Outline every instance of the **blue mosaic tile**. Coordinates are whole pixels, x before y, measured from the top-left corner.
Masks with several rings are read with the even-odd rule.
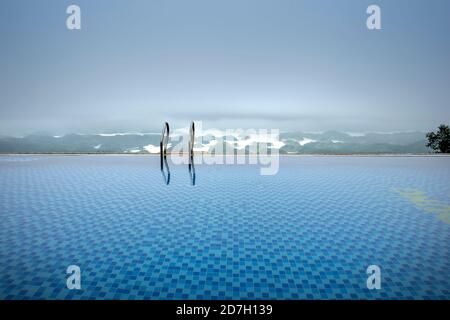
[[[450,225],[399,194],[396,189],[420,190],[448,206],[450,195],[450,158],[318,157],[281,157],[279,174],[272,176],[259,176],[259,167],[252,165],[196,165],[196,186],[191,185],[187,166],[170,165],[171,181],[166,185],[159,170],[159,158],[150,156],[0,156],[0,299],[450,299]],[[366,268],[374,263],[382,269],[382,290],[368,290]],[[81,290],[68,290],[66,269],[70,264],[81,267]]]

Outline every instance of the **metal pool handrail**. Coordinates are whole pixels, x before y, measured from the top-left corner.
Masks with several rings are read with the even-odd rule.
[[[189,160],[193,162],[193,158],[194,152],[193,147],[194,149],[195,133],[195,125],[193,121],[192,120],[190,128],[190,132],[189,151]]]
[[[167,154],[167,146],[169,138],[170,131],[169,128],[169,124],[166,122],[165,122],[163,127],[160,142],[160,152],[161,168],[162,171],[163,167],[163,159],[165,159]]]
[[[195,182],[196,176],[195,172],[194,159],[194,152],[195,132],[195,125],[193,121],[191,123],[190,130],[189,135],[190,133],[189,148],[189,165],[188,165],[191,182],[192,185],[195,186]]]

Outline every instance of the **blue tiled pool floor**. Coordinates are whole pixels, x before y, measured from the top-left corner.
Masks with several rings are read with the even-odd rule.
[[[436,212],[428,210],[403,191],[415,190],[439,203],[443,215],[450,205],[450,157],[281,157],[279,174],[272,176],[259,176],[259,167],[247,165],[196,165],[196,186],[191,186],[187,166],[170,166],[171,182],[166,186],[159,170],[159,158],[150,156],[0,156],[0,299],[450,299],[450,225]],[[66,286],[66,267],[77,264],[81,269],[81,290],[69,290]],[[368,290],[366,268],[374,264],[382,268],[381,290]]]

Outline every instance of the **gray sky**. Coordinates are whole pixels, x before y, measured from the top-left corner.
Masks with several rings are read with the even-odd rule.
[[[226,0],[81,1],[40,1],[4,0],[0,7],[0,135],[21,135],[37,132],[60,134],[75,132],[159,131],[163,121],[168,121],[175,126],[187,126],[190,120],[204,120],[204,127],[233,128],[272,128],[307,131],[339,130],[354,132],[382,131],[427,130],[450,121],[450,0],[417,1],[349,0]],[[366,27],[366,8],[371,4],[379,4],[382,15],[382,31],[369,31]],[[66,7],[74,3],[81,7],[82,30],[69,31],[66,27]]]

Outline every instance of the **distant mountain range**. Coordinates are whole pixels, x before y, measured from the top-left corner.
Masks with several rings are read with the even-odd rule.
[[[280,153],[321,154],[344,154],[367,153],[429,153],[433,151],[426,147],[426,140],[425,133],[419,132],[383,133],[369,133],[362,135],[353,136],[349,134],[335,131],[329,131],[327,132],[314,134],[297,132],[287,133],[281,134],[280,138],[286,144],[280,149]]]
[[[251,150],[252,145],[262,142],[267,142],[271,148],[277,148],[281,154],[377,154],[384,153],[397,154],[410,153],[414,154],[431,153],[430,149],[426,147],[425,132],[377,133],[369,133],[361,135],[353,135],[336,131],[331,131],[320,133],[288,132],[281,133],[278,140],[272,140],[262,141],[252,136],[244,135],[235,135],[226,142],[222,141],[225,132],[219,130],[209,131],[207,136],[202,137],[198,135],[195,148],[196,152],[210,152],[220,142],[225,145],[228,143],[231,150]],[[4,136],[0,137],[0,153],[159,153],[159,143],[160,137],[159,133],[115,133],[111,134],[70,134],[62,136],[38,135],[31,135],[24,137],[12,137]],[[181,135],[182,130],[174,133],[174,138]]]

